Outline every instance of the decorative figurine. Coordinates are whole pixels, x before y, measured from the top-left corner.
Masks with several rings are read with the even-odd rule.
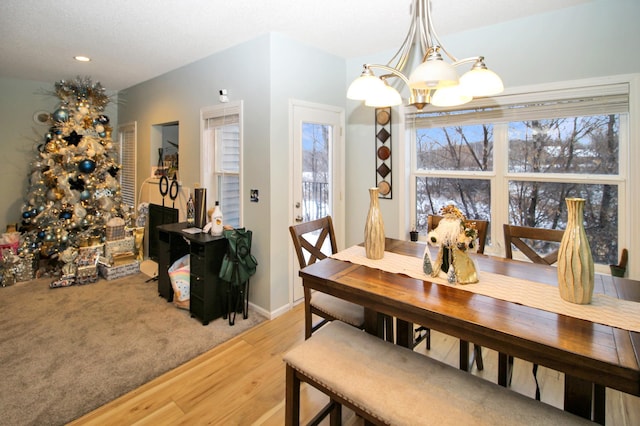
[[[474,242],[478,235],[473,222],[467,223],[464,216],[458,208],[453,205],[449,205],[442,208],[440,212],[443,217],[436,228],[428,233],[427,238],[429,244],[440,249],[432,266],[431,277],[441,276],[451,283],[468,284],[478,282],[478,277],[474,263],[468,255],[467,250]]]

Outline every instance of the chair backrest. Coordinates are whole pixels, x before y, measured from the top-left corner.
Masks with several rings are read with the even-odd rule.
[[[512,244],[516,247],[528,258],[534,263],[551,265],[557,262],[559,246],[547,254],[541,254],[535,250],[531,243],[527,244],[524,240],[549,242],[560,243],[564,233],[564,230],[529,227],[504,224],[503,227],[505,242],[505,257],[512,260]]]
[[[327,216],[322,218],[311,221],[290,226],[289,228],[301,269],[326,257],[337,252],[337,245],[331,216]]]
[[[477,253],[483,254],[485,248],[488,230],[489,222],[484,220],[466,219],[464,224],[468,225],[470,223],[475,223],[475,227],[478,233],[478,243]],[[430,231],[436,228],[443,216],[435,215],[429,215],[427,225],[427,231]]]

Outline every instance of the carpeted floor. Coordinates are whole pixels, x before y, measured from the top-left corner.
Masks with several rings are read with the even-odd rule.
[[[139,274],[111,281],[101,280],[92,284],[52,289],[48,286],[51,279],[35,280],[0,289],[0,424],[7,426],[20,425],[62,425],[104,404],[265,320],[263,316],[251,311],[246,321],[239,314],[233,327],[220,318],[205,326],[189,315],[188,311],[176,308],[158,295],[156,282],[145,283],[146,275]]]

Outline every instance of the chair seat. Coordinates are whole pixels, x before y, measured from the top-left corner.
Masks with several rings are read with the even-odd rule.
[[[362,327],[364,324],[364,309],[362,306],[346,301],[325,293],[316,292],[312,292],[310,304],[314,308],[338,320],[357,327]]]

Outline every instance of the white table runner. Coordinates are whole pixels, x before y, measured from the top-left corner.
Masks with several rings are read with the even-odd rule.
[[[462,290],[555,313],[561,314],[631,331],[640,332],[640,303],[623,300],[601,294],[594,294],[590,305],[579,305],[565,301],[560,297],[558,287],[530,281],[482,271],[478,271],[479,283],[462,285],[448,283],[446,279],[431,276],[424,273],[422,267],[422,258],[402,255],[385,251],[383,259],[377,260],[367,259],[363,246],[353,246],[330,256],[336,259],[382,270],[387,272],[404,274],[413,278],[429,281],[441,285],[452,286]]]

